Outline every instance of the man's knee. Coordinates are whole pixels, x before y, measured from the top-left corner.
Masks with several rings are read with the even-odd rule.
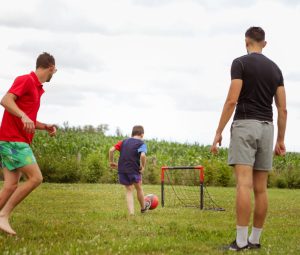
[[[254,194],[258,195],[265,194],[266,194],[267,188],[265,185],[254,185],[253,190],[254,190]]]
[[[236,186],[238,190],[241,189],[247,189],[251,190],[253,187],[253,182],[251,180],[245,181],[246,180],[242,181],[241,181],[236,184]]]
[[[26,176],[28,181],[34,186],[37,186],[41,184],[43,180],[43,177],[38,165],[36,164],[31,164],[33,165],[28,165],[21,168],[20,169],[21,172]]]
[[[255,195],[256,194],[263,194],[267,192],[267,186],[268,176],[268,172],[264,171],[254,171],[253,181],[254,187],[253,187]]]
[[[251,166],[245,165],[235,165],[234,170],[235,168],[236,182],[237,189],[252,189],[253,187],[253,171]]]
[[[43,176],[41,174],[37,174],[32,176],[29,178],[29,181],[35,186],[39,186],[43,181]]]

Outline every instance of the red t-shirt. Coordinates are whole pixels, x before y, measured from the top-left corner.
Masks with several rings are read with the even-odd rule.
[[[39,81],[35,73],[31,72],[32,73],[17,77],[8,92],[13,94],[17,96],[16,103],[19,108],[36,124],[36,120],[38,111],[40,106],[40,99],[42,94],[44,93],[43,86]],[[11,114],[5,110],[3,116],[0,129],[0,141],[23,142],[30,144],[32,141],[34,134],[26,133],[23,128],[23,124],[20,118]]]

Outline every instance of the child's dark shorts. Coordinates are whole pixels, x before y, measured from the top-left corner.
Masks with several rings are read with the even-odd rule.
[[[120,184],[125,185],[132,185],[134,183],[140,183],[142,181],[142,177],[141,174],[135,173],[118,173],[119,179]]]

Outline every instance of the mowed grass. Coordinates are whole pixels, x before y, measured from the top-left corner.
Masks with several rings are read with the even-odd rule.
[[[172,207],[158,208],[141,215],[137,201],[135,201],[136,209],[136,216],[128,216],[124,196],[124,191],[122,185],[90,184],[50,184],[44,183],[16,208],[11,219],[11,224],[18,234],[16,238],[0,233],[0,254],[225,254],[231,254],[220,249],[235,238],[234,203],[234,188],[208,188],[209,192],[221,206],[225,208],[226,212],[204,211],[194,208]],[[300,190],[289,190],[269,189],[270,206],[268,217],[262,239],[263,248],[259,251],[246,251],[241,254],[300,254]],[[160,196],[160,186],[144,185],[145,194],[154,193]]]

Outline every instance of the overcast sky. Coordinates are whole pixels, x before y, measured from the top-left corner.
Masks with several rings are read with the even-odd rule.
[[[67,120],[70,125],[101,124],[109,124],[109,134],[114,134],[118,126],[124,134],[129,134],[133,125],[142,124],[145,128],[145,137],[208,145],[212,142],[230,82],[230,67],[233,59],[246,53],[244,45],[244,33],[249,26],[260,26],[265,29],[267,44],[264,54],[278,64],[284,74],[288,105],[288,124],[286,136],[286,146],[289,151],[300,151],[300,141],[298,131],[300,124],[300,90],[299,47],[300,1],[296,0],[277,1],[233,0],[105,0],[61,0],[41,1],[33,0],[21,1],[12,0],[3,2],[0,9],[0,96],[2,97],[9,88],[16,76],[34,71],[36,56],[45,50],[55,56],[58,70],[51,82],[46,84],[38,119],[43,122],[62,124]],[[229,143],[229,123],[223,134],[225,148]]]

